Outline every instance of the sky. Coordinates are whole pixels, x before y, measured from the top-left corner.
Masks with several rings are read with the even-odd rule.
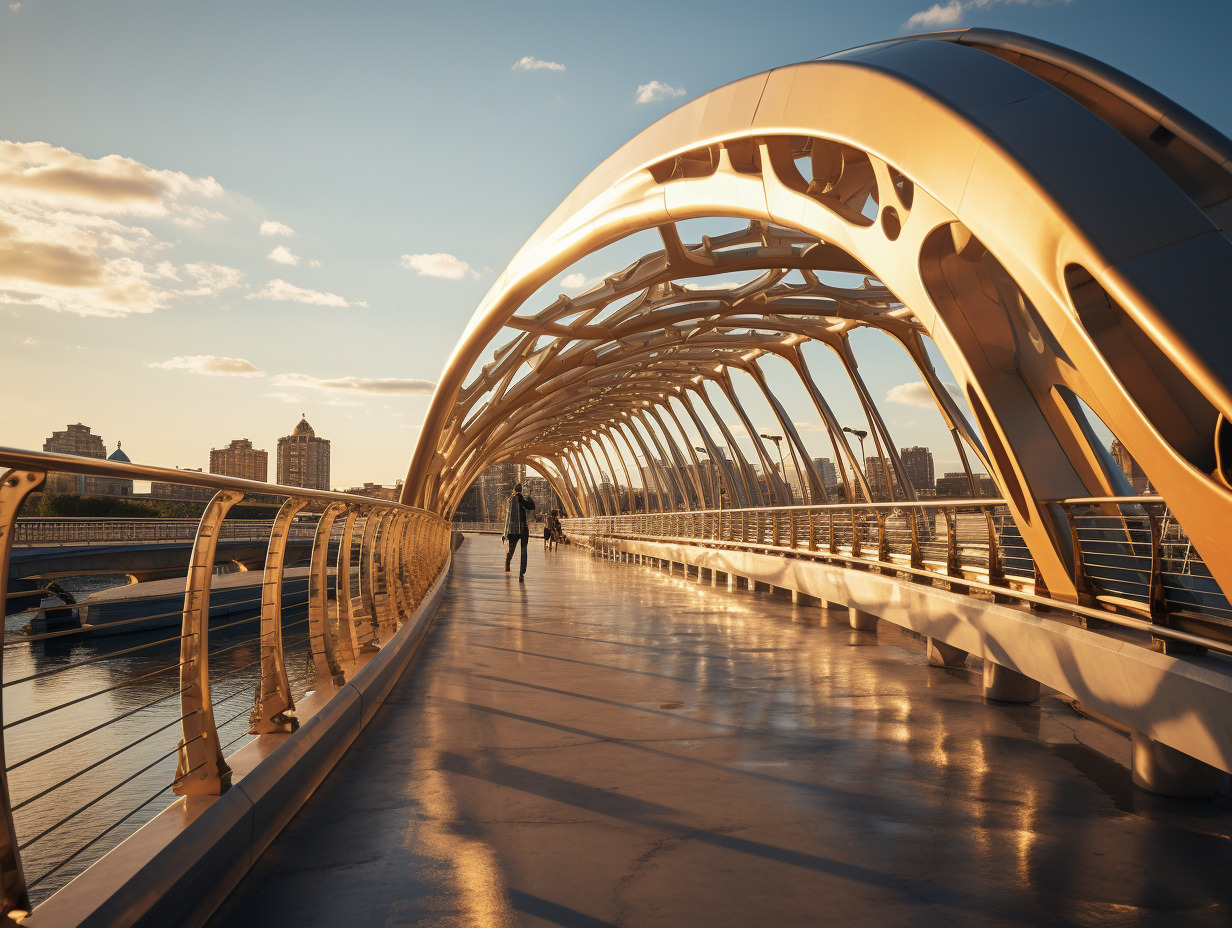
[[[433,386],[473,311],[505,265],[548,214],[606,156],[671,109],[723,83],[770,68],[901,34],[972,25],[1027,33],[1099,58],[1163,92],[1226,134],[1232,134],[1231,2],[1130,0],[862,0],[779,3],[391,2],[108,0],[0,0],[0,354],[9,399],[0,408],[0,446],[39,449],[52,431],[81,420],[139,463],[208,469],[208,450],[242,437],[271,452],[303,414],[332,445],[332,483],[337,488],[403,478]],[[944,443],[935,414],[912,403],[912,373],[897,361],[861,366],[901,445]],[[591,255],[558,281],[555,292],[576,293],[585,282],[637,256]]]

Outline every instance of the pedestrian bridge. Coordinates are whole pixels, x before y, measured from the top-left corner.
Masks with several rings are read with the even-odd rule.
[[[818,906],[868,921],[1091,924],[1138,918],[1226,924],[1227,785],[1232,765],[1232,563],[1225,530],[1232,512],[1232,375],[1219,306],[1229,288],[1232,143],[1170,101],[1094,60],[1022,36],[975,30],[891,41],[760,74],[712,91],[657,122],[598,167],[528,241],[479,306],[438,382],[399,503],[150,467],[0,449],[0,575],[7,579],[21,504],[50,471],[183,483],[217,490],[196,525],[181,609],[121,621],[174,626],[139,639],[88,622],[5,641],[1,861],[7,910],[31,925],[203,924],[273,919],[583,925],[810,920]],[[528,463],[559,497],[572,545],[535,557],[525,590],[503,573],[496,539],[449,530],[468,489],[491,465]],[[908,364],[958,460],[959,499],[929,497],[869,384],[870,369]],[[229,511],[248,492],[286,499],[269,529],[260,594],[246,617],[212,618],[209,589]],[[580,260],[624,260],[572,298],[547,291]],[[294,533],[312,534],[302,591],[287,590]]]

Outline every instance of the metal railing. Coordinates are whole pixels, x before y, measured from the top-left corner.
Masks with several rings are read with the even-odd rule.
[[[945,582],[960,592],[976,591],[1070,613],[1078,617],[1150,632],[1154,640],[1177,646],[1232,652],[1232,607],[1160,497],[1078,498],[1055,501],[1069,520],[1074,548],[1074,578],[1081,602],[1056,601],[1042,588],[1037,592],[1033,557],[1003,500],[956,500],[652,513],[563,520],[566,532],[596,540],[622,539],[677,542],[804,556],[903,572],[918,580]]]
[[[231,785],[227,756],[254,737],[295,731],[297,703],[308,689],[320,693],[342,684],[411,617],[449,558],[450,525],[435,514],[382,500],[167,469],[0,448],[0,601],[8,602],[10,556],[19,525],[43,544],[60,531],[79,541],[189,540],[194,544],[185,577],[100,591],[71,604],[56,599],[7,618],[2,656],[4,717],[0,754],[0,869],[6,910],[30,908],[159,812],[175,796],[220,794]],[[18,520],[22,502],[41,485],[48,471],[171,482],[217,490],[185,539],[185,520],[175,520],[162,537],[154,520],[92,520],[83,535],[82,520]],[[266,547],[264,571],[218,575],[214,559],[219,539],[263,540]],[[284,500],[275,519],[261,523],[227,522],[227,512],[249,493]],[[287,565],[288,541],[298,536],[313,539],[307,567]]]
[[[1009,583],[1034,585],[1034,565],[1003,501],[992,499],[907,503],[885,503],[715,510],[642,514],[563,520],[565,531],[582,535],[686,540],[781,551],[808,551],[840,558],[932,572],[947,578],[981,580],[1005,586]]]
[[[450,524],[453,530],[466,533],[501,534],[504,529],[503,523],[497,522],[464,522],[456,521]]]
[[[174,542],[189,543],[195,541],[199,519],[63,517],[29,517],[17,519],[13,541],[14,546]],[[233,541],[263,541],[269,538],[273,520],[237,520],[223,523],[219,539]],[[291,529],[291,537],[310,538],[314,531],[313,526],[297,523]]]
[[[1182,527],[1159,496],[1133,497],[1097,497],[1056,501],[1068,520],[1074,552],[1075,586],[1094,600],[1116,606],[1138,609],[1160,628],[1196,629],[1232,642],[1232,607]]]

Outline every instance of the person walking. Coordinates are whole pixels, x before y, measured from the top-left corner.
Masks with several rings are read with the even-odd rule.
[[[519,542],[521,543],[519,582],[523,582],[527,564],[527,546],[529,538],[529,522],[526,513],[535,509],[535,503],[528,495],[524,495],[522,484],[517,483],[507,502],[503,539],[507,544],[505,563],[505,571],[509,572],[513,554]]]

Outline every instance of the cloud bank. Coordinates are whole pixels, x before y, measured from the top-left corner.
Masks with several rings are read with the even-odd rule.
[[[296,266],[300,263],[300,258],[284,245],[277,245],[267,256],[268,260],[281,264],[291,266]]]
[[[922,408],[933,409],[937,408],[936,402],[927,385],[922,380],[893,386],[885,394],[885,402]],[[964,403],[957,386],[950,383],[943,383],[945,388],[960,406]]]
[[[565,65],[557,62],[538,59],[530,56],[525,56],[517,61],[513,66],[512,70],[535,70],[566,71]]]
[[[300,288],[280,278],[269,281],[260,291],[246,295],[246,299],[267,299],[277,301],[299,302],[304,304],[343,308],[353,305],[357,306],[366,304],[348,302],[344,297],[333,293]]]
[[[178,265],[167,256],[173,245],[150,228],[167,221],[190,229],[227,218],[211,205],[224,197],[223,188],[212,178],[153,168],[116,154],[92,158],[44,143],[0,141],[0,304],[37,307],[87,316],[119,316],[156,311],[182,299],[212,295],[237,284],[243,275],[233,269],[203,274],[188,288],[175,286],[194,276],[189,265]]]
[[[415,270],[419,276],[424,276],[444,279],[459,280],[469,277],[477,279],[480,275],[470,267],[468,263],[451,254],[443,253],[433,253],[429,254],[403,254],[399,261],[404,268]]]
[[[290,237],[296,234],[292,229],[279,221],[268,220],[262,222],[260,226],[259,231],[262,236],[283,236]]]
[[[914,13],[904,24],[904,29],[938,29],[952,27],[960,24],[971,10],[986,10],[997,5],[1017,5],[1050,6],[1059,3],[1068,4],[1072,0],[949,0],[945,4],[935,3],[930,8]]]
[[[435,388],[435,383],[429,381],[416,379],[379,378],[360,378],[352,376],[330,379],[324,379],[298,373],[288,373],[275,376],[271,382],[275,387],[294,388],[328,391],[343,391],[381,395],[422,396],[431,395]]]
[[[670,98],[678,97],[685,95],[685,89],[681,86],[674,86],[657,80],[653,80],[648,83],[637,86],[635,101],[639,104],[651,103]]]
[[[184,370],[200,374],[216,376],[262,377],[265,373],[246,359],[208,355],[190,355],[188,356],[177,356],[161,362],[152,362],[147,365],[152,368],[171,370]]]

